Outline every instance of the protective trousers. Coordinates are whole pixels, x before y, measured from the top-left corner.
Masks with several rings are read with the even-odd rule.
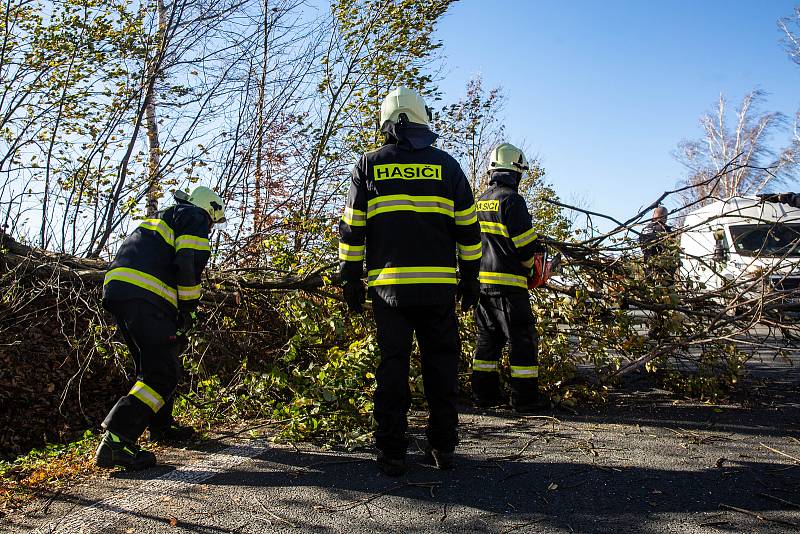
[[[134,443],[148,426],[162,428],[170,426],[172,421],[173,394],[181,375],[181,367],[179,361],[179,344],[175,339],[177,329],[176,318],[150,302],[139,299],[107,302],[106,306],[113,314],[134,362],[137,381],[127,395],[118,400],[103,422],[104,428]]]
[[[538,400],[538,365],[537,361],[538,339],[535,320],[527,293],[521,293],[504,296],[481,296],[475,311],[475,318],[478,332],[472,374],[473,394],[479,404],[493,405],[501,398],[498,363],[505,345],[509,344],[511,403],[515,408],[524,408],[534,406]]]
[[[458,417],[456,403],[458,392],[458,365],[460,354],[460,343],[454,301],[435,306],[390,307],[376,301],[373,308],[377,329],[377,340],[382,355],[376,374],[377,386],[374,398],[374,415],[377,425],[375,436],[377,448],[390,458],[404,458],[408,444],[407,433],[407,415],[411,402],[409,383],[409,365],[414,332],[420,349],[424,391],[429,409],[429,416],[426,434],[430,446],[442,452],[452,452],[457,444],[457,431]]]

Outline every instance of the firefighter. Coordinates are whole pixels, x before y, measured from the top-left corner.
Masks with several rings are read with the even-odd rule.
[[[528,280],[537,255],[545,251],[532,227],[532,219],[524,199],[517,191],[524,172],[529,168],[522,150],[505,142],[494,149],[491,156],[489,187],[477,201],[477,212],[481,230],[483,255],[479,274],[481,293],[475,316],[478,333],[472,371],[472,385],[475,404],[480,407],[490,407],[505,404],[506,398],[501,389],[498,365],[504,345],[509,344],[511,406],[520,414],[539,410],[537,353],[538,339],[528,291]]]
[[[457,373],[460,354],[460,344],[455,306],[457,296],[463,310],[475,305],[479,294],[478,274],[481,246],[472,190],[457,160],[432,145],[438,136],[429,129],[430,113],[422,98],[412,90],[402,87],[390,92],[381,105],[381,130],[386,142],[381,148],[363,155],[352,170],[349,194],[340,226],[339,254],[344,297],[350,309],[360,314],[366,294],[362,281],[364,259],[367,267],[368,292],[372,302],[381,357],[376,374],[377,387],[374,398],[375,435],[378,467],[387,476],[400,476],[406,471],[407,415],[411,400],[408,381],[410,357],[414,332],[420,348],[424,389],[429,408],[425,461],[442,469],[451,469],[457,438]]]
[[[105,433],[96,453],[95,462],[100,467],[122,467],[133,470],[145,469],[157,463],[154,454],[137,446],[138,437],[149,427],[149,440],[154,441],[187,439],[193,433],[193,429],[176,425],[172,416],[173,394],[181,373],[179,356],[186,333],[192,326],[201,294],[201,274],[210,256],[209,234],[213,225],[225,221],[223,200],[208,187],[199,186],[189,195],[180,191],[175,195],[177,204],[142,222],[125,240],[105,276],[103,305],[114,317],[135,364],[136,381],[130,391],[116,403],[102,423]]]

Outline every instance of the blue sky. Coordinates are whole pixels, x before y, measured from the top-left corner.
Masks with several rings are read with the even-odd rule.
[[[671,155],[681,140],[700,136],[699,117],[711,108],[722,91],[732,104],[738,104],[745,93],[758,87],[768,93],[764,109],[792,115],[800,108],[800,67],[791,62],[781,45],[777,19],[790,15],[800,0],[739,1],[701,0],[640,1],[464,0],[455,4],[443,20],[436,36],[444,42],[445,78],[440,84],[447,100],[455,100],[471,77],[481,73],[486,87],[503,86],[508,99],[505,114],[509,142],[525,144],[542,161],[549,179],[565,202],[580,199],[593,209],[619,218],[634,214],[684,177],[685,169]]]

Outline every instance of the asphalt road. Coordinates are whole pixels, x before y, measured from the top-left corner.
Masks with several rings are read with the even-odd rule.
[[[713,406],[679,401],[659,391],[617,393],[608,406],[578,414],[559,413],[522,418],[503,410],[481,413],[464,408],[457,469],[446,473],[421,464],[420,450],[411,450],[409,474],[395,480],[378,474],[370,451],[330,451],[307,445],[270,444],[267,439],[210,441],[197,450],[168,449],[164,459],[169,465],[134,475],[114,473],[37,502],[0,522],[0,530],[14,532],[163,532],[246,533],[306,531],[368,533],[388,531],[419,532],[792,532],[800,530],[800,384],[792,373],[783,382],[753,380],[745,403]],[[413,414],[414,437],[422,440],[423,414]]]

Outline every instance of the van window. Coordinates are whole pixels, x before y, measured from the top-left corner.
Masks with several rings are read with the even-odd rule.
[[[800,224],[777,224],[743,225],[730,225],[730,230],[736,252],[741,255],[746,256],[779,257],[787,256],[792,257],[800,257]]]

